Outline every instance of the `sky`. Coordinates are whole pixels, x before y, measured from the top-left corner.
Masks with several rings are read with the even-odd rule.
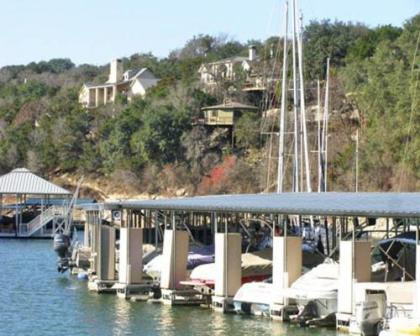
[[[0,0],[0,67],[15,64],[26,64],[33,61],[48,60],[52,58],[69,58],[76,64],[86,63],[100,65],[107,63],[113,58],[126,56],[141,52],[150,52],[159,57],[166,57],[170,51],[181,47],[195,35],[202,34],[220,35],[225,34],[242,42],[252,39],[264,39],[270,36],[280,34],[282,25],[284,0],[180,0],[176,1],[158,0]],[[370,27],[387,24],[400,26],[409,18],[420,12],[420,0],[299,0],[299,4],[304,16],[304,23],[317,19],[326,19],[366,23]]]

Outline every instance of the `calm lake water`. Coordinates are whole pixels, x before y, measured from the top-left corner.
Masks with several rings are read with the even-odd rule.
[[[303,329],[270,321],[266,319],[214,313],[207,309],[199,308],[170,307],[145,303],[134,303],[122,300],[113,295],[98,295],[87,291],[86,284],[66,275],[57,274],[55,267],[56,257],[52,249],[52,241],[42,240],[16,240],[0,239],[0,281],[1,285],[0,296],[0,335],[112,335],[287,335],[335,335],[335,330],[317,329]]]

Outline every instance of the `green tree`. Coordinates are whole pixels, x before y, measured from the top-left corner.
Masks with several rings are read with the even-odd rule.
[[[256,112],[246,112],[238,119],[235,125],[235,131],[236,145],[240,148],[245,149],[254,148],[259,145],[260,133],[260,123],[258,115]]]
[[[304,34],[304,54],[306,76],[311,79],[323,78],[325,73],[326,65],[326,59],[330,57],[331,66],[345,66],[345,58],[349,49],[359,37],[365,36],[369,34],[369,30],[366,26],[359,24],[345,23],[338,21],[332,22],[327,19],[322,21],[312,21],[305,27]]]
[[[148,107],[142,116],[142,127],[133,136],[131,140],[131,145],[134,154],[139,155],[147,162],[153,162],[161,164],[170,163],[174,162],[182,158],[183,152],[181,145],[181,137],[183,133],[191,127],[191,121],[190,116],[186,110],[176,110],[171,106],[152,106]]]

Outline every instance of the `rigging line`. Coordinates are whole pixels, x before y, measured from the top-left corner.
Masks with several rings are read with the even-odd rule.
[[[282,68],[281,73],[279,68],[279,79],[280,77],[280,73],[287,76],[287,55],[289,53],[291,46],[287,42],[288,37],[286,32],[286,34],[283,38],[282,42],[280,38],[278,41],[278,47],[276,61],[279,59],[280,47],[283,43],[283,66],[286,64],[286,71]],[[279,183],[278,181],[279,177],[284,180],[285,173],[284,166],[282,172],[278,172],[281,166],[280,158],[280,154],[279,157],[277,171],[277,189]],[[283,93],[282,95],[278,97],[277,106],[282,104],[285,109],[287,104],[286,101],[282,102]],[[286,109],[284,114],[284,130],[286,129],[286,125],[287,115],[288,109]],[[276,123],[274,117],[271,130],[273,130]],[[281,146],[280,131],[279,132],[279,151]],[[288,26],[288,21],[286,17],[284,22],[282,23]],[[276,106],[275,101],[275,94],[273,97],[273,106]],[[275,68],[273,68],[273,73],[272,75],[274,79],[275,73]],[[286,79],[286,93],[288,86],[286,77]],[[285,63],[284,56],[286,53],[286,63]],[[286,41],[286,49],[284,47]],[[282,92],[283,90],[283,83],[282,85]],[[285,4],[288,4],[287,0]]]
[[[420,37],[420,31],[417,37],[416,46],[414,52],[413,59],[411,67],[411,84],[412,86],[415,78],[415,83],[413,92],[409,122],[407,131],[408,131],[404,147],[404,151],[402,161],[400,167],[400,172],[398,190],[399,192],[401,189],[402,182],[404,170],[403,166],[407,158],[408,148],[410,141],[410,136],[412,128],[413,120],[415,109],[417,98],[417,91],[418,79],[419,73],[414,77],[416,59],[419,45]]]
[[[270,73],[271,78],[275,78],[275,69],[277,66],[277,62],[280,54],[281,42],[279,38],[277,45],[276,53],[274,59],[271,74]],[[271,103],[266,107],[268,108],[274,105],[275,103],[275,96],[273,95]],[[268,90],[266,90],[266,94],[268,97]]]
[[[267,21],[266,30],[266,36],[270,37],[269,36],[269,31],[271,26],[273,22],[273,19],[276,5],[277,1],[275,0],[273,0],[272,3],[271,10],[269,14],[269,20]]]
[[[269,68],[268,63],[271,61],[267,61],[268,57],[267,56],[267,46],[264,45],[264,49],[263,50],[264,54],[262,72],[263,84],[264,82],[264,77],[266,77],[267,69]],[[276,0],[273,0],[272,7],[270,14],[270,17],[266,27],[266,40],[270,37],[268,32],[270,27],[271,27],[273,20],[274,13]],[[267,104],[266,106],[262,106],[263,110],[268,104],[267,101],[263,101]],[[274,59],[276,62],[277,57],[275,57]],[[267,95],[266,98],[268,99]]]
[[[268,123],[270,123],[270,137],[268,147],[267,164],[266,187],[266,191],[270,187],[272,155],[274,138],[273,137],[274,130],[275,124],[275,118],[267,117],[267,120],[264,121],[264,127]],[[275,78],[277,63],[279,59],[281,46],[281,40],[279,37],[277,44],[276,53],[275,51],[274,59],[272,63],[271,73],[267,74],[272,77],[270,78]],[[273,96],[270,101],[269,97],[269,89],[266,80],[266,89],[265,93],[266,97],[266,110],[269,110],[270,107],[275,106],[275,100],[276,98],[273,91]],[[264,68],[263,76],[264,75],[269,72],[265,70],[268,68]],[[283,39],[287,38],[286,35]],[[268,62],[263,65],[267,65]],[[276,88],[274,85],[274,90]]]
[[[273,0],[272,4],[272,8],[270,14],[270,19],[267,25],[266,30],[266,34],[268,40],[269,36],[268,31],[273,21],[273,18],[277,1],[278,0]],[[274,56],[272,75],[274,75],[274,71],[278,57],[279,52],[280,48],[280,41],[279,39],[277,46],[276,52]],[[264,76],[268,73],[267,69],[270,62],[264,62],[263,69],[263,76]],[[267,48],[264,48],[264,59],[267,59]]]
[[[277,44],[276,52],[274,56],[274,59],[271,74],[271,78],[274,78],[275,67],[277,66],[277,62],[278,56],[280,52],[280,39]],[[273,103],[269,101],[268,88],[266,84],[266,87],[264,103],[262,107],[263,110],[267,110]],[[267,63],[269,63],[269,61],[264,63],[262,76],[266,78],[268,73],[267,69],[268,69]],[[266,126],[266,121],[268,120],[263,120],[261,124],[261,128]],[[266,53],[267,49],[265,49]],[[267,81],[265,81],[266,83],[267,85]]]

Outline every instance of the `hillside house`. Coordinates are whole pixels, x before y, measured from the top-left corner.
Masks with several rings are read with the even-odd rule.
[[[210,63],[202,64],[198,71],[200,75],[200,82],[204,90],[208,92],[213,92],[222,81],[232,81],[236,80],[236,69],[242,70],[245,74],[245,81],[243,91],[262,91],[266,90],[268,84],[273,84],[278,80],[278,76],[274,75],[278,72],[272,71],[271,56],[268,62],[262,60],[257,54],[255,46],[250,46],[248,52],[248,57],[236,56]],[[270,70],[268,75],[263,72],[269,70]]]
[[[235,122],[244,112],[248,111],[252,111],[256,112],[259,111],[257,107],[244,104],[226,99],[223,103],[219,105],[209,106],[202,108],[204,118],[196,123],[209,126],[216,126],[229,127],[233,126]]]
[[[95,108],[115,101],[117,95],[120,94],[127,97],[129,101],[136,96],[145,96],[148,89],[156,85],[159,81],[149,69],[145,68],[138,71],[131,70],[123,71],[123,65],[120,59],[111,60],[109,78],[107,82],[102,84],[84,84],[79,95],[79,102],[86,108]]]

